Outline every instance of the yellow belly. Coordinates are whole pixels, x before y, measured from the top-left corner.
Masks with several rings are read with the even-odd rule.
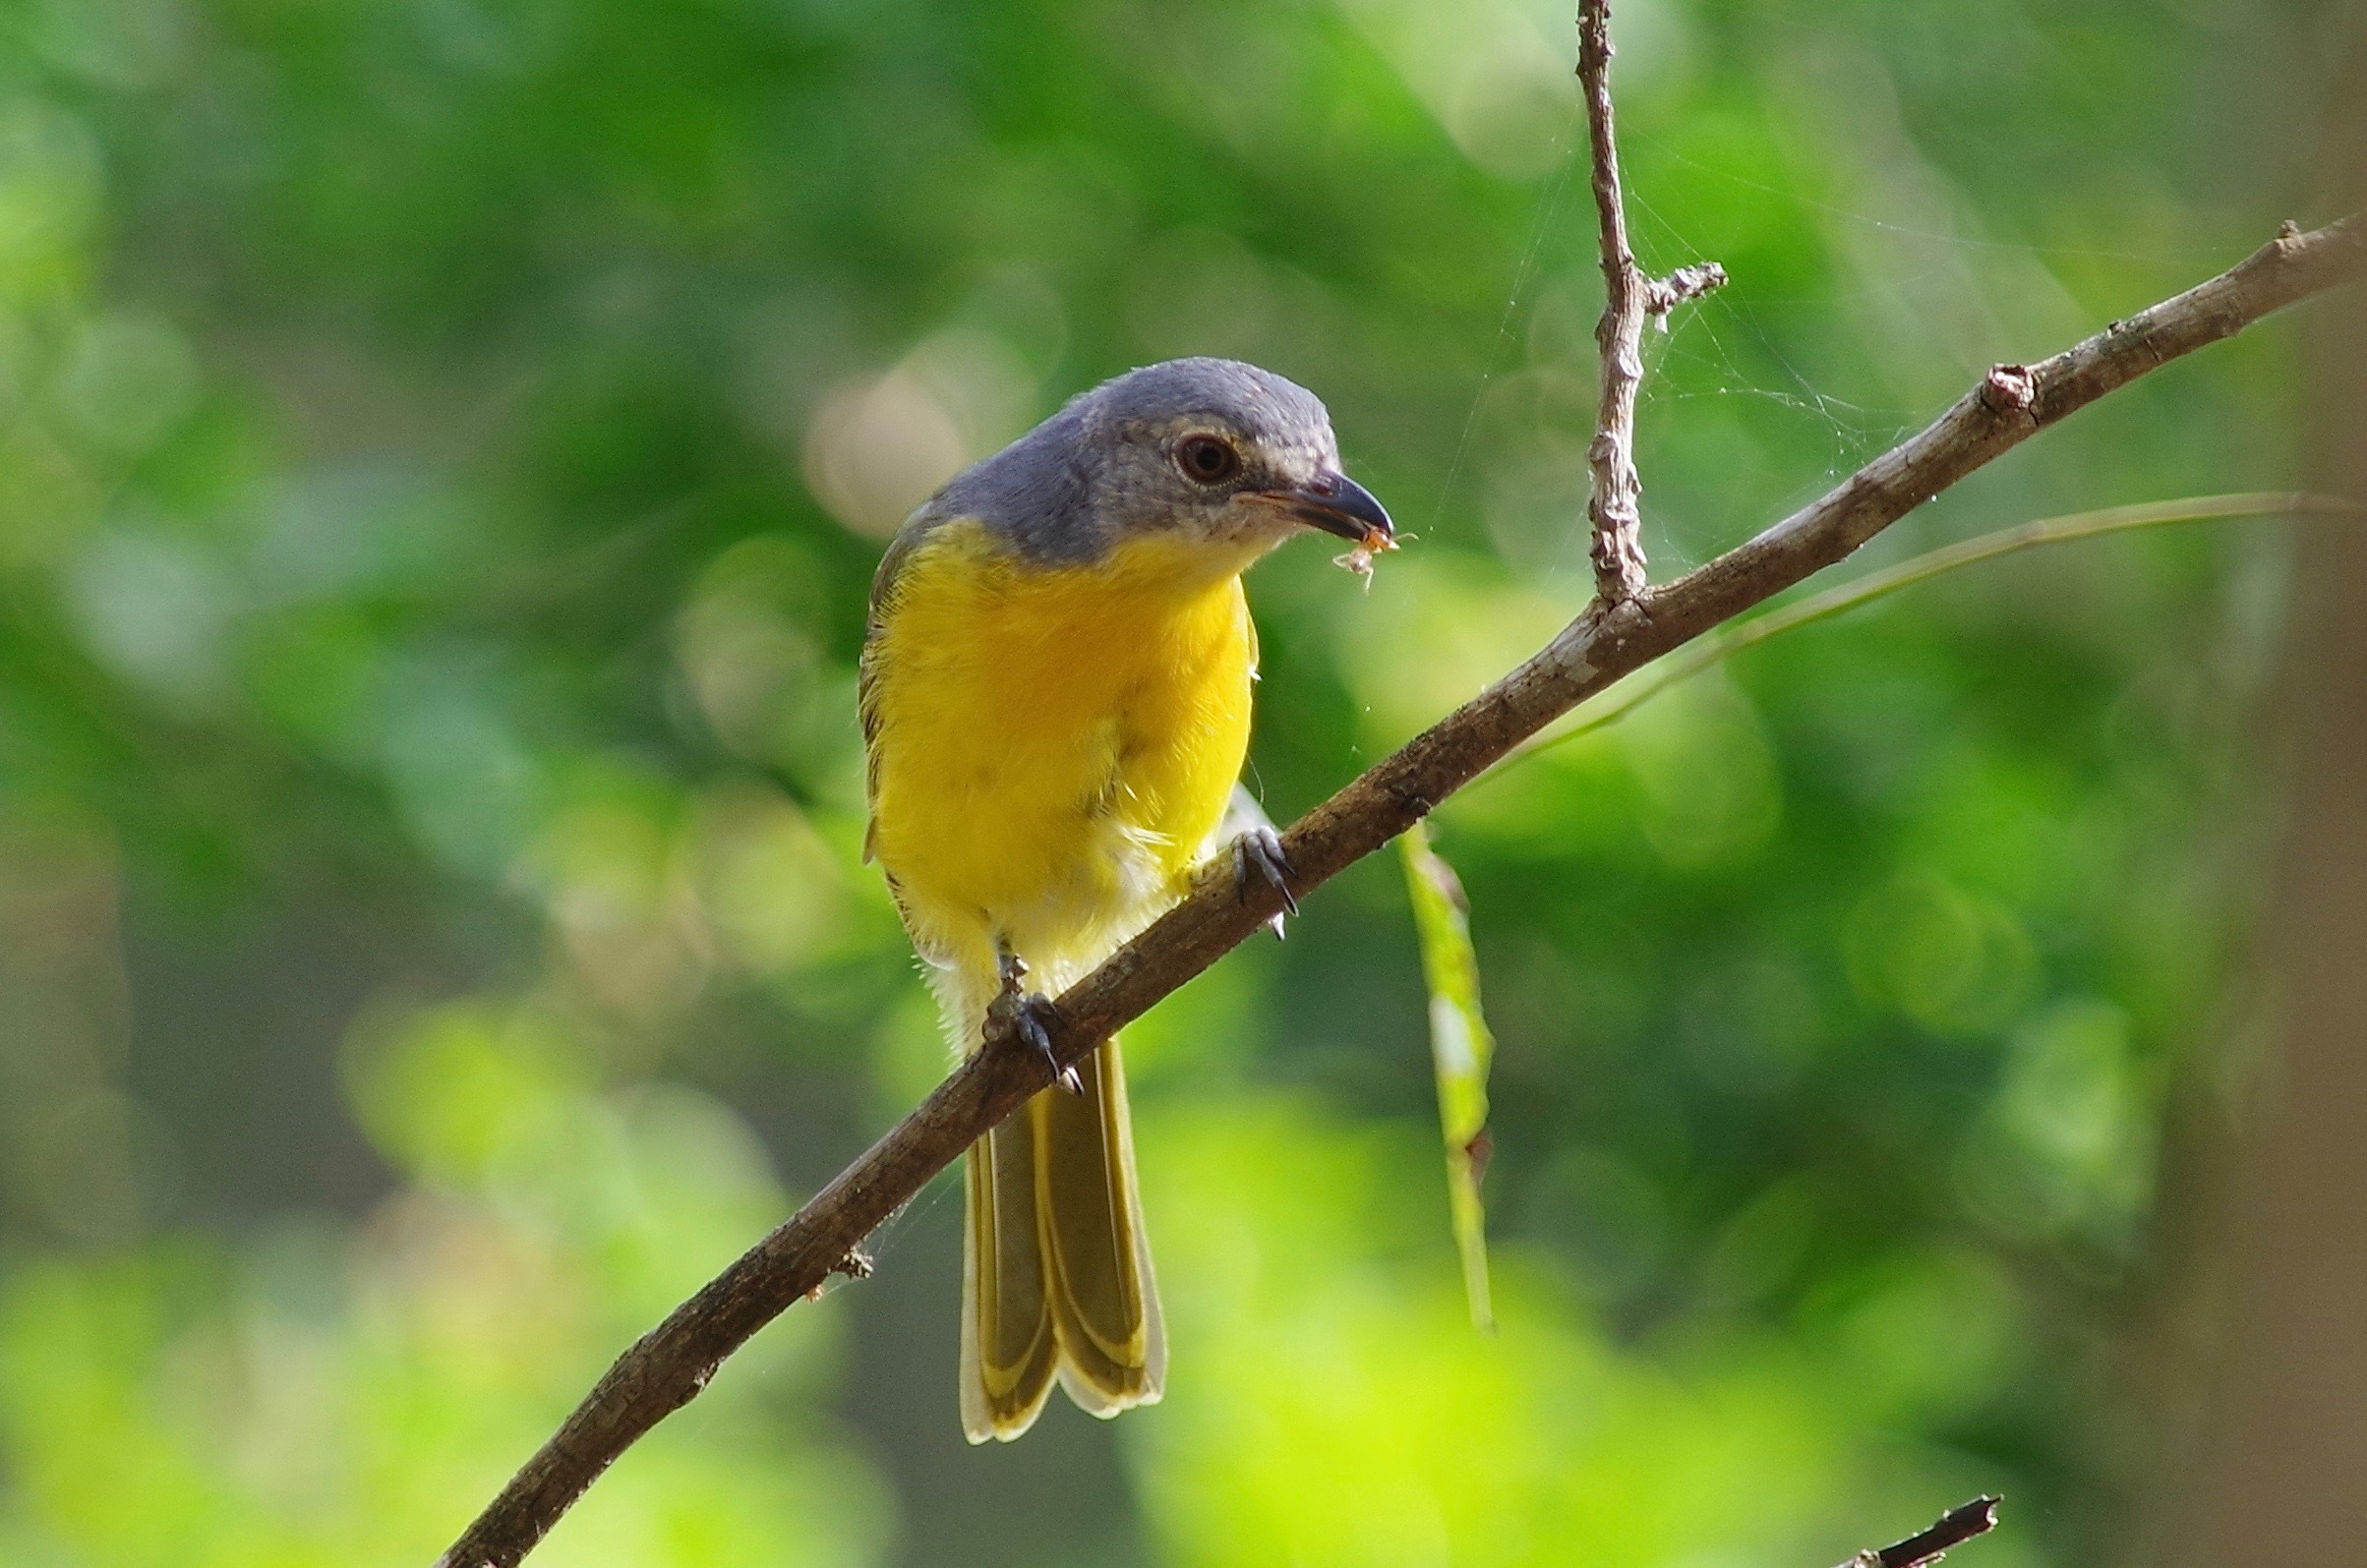
[[[1010,558],[977,524],[940,527],[898,571],[866,660],[871,681],[873,850],[895,884],[917,946],[931,962],[990,973],[997,939],[1009,942],[1050,989],[1066,983],[1166,905],[1221,817],[1247,749],[1256,645],[1238,575],[1248,559],[1215,554],[1208,545],[1155,539],[1118,548],[1095,566],[1040,568]]]

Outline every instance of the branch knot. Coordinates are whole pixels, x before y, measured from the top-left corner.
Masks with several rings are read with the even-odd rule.
[[[2037,397],[2037,379],[2026,366],[1999,363],[1989,370],[1982,382],[1979,395],[1983,406],[1996,413],[2005,414],[2013,413],[2028,414],[2034,409]]]
[[[1720,262],[1702,261],[1680,267],[1664,278],[1645,281],[1645,312],[1655,317],[1664,318],[1678,306],[1699,298],[1726,284],[1730,278]]]
[[[862,1280],[871,1277],[875,1266],[873,1256],[858,1246],[852,1247],[835,1262],[830,1265],[823,1279],[815,1284],[806,1294],[806,1301],[818,1301],[824,1296],[830,1276],[842,1276],[854,1280]]]

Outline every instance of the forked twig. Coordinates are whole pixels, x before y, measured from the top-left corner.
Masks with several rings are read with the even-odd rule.
[[[1580,0],[1577,68],[1588,120],[1592,191],[1598,214],[1600,261],[1607,299],[1595,332],[1600,365],[1596,431],[1589,447],[1591,551],[1598,600],[1607,608],[1638,595],[1646,585],[1646,563],[1640,541],[1640,481],[1633,459],[1635,404],[1642,377],[1641,336],[1646,317],[1664,317],[1678,306],[1727,283],[1722,265],[1711,261],[1683,267],[1664,278],[1652,278],[1639,267],[1629,246],[1618,158],[1609,69],[1615,52],[1610,33],[1610,0]]]

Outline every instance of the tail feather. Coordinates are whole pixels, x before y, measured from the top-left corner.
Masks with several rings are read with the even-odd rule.
[[[1122,1064],[1113,1040],[1090,1059],[1081,1096],[1046,1090],[971,1154],[966,1168],[968,1200],[962,1390],[965,1428],[973,1441],[1016,1437],[1035,1422],[1055,1374],[1078,1406],[1100,1418],[1160,1397],[1166,1351],[1155,1285],[1141,1218]]]
[[[1039,1145],[1039,1224],[1063,1385],[1080,1408],[1101,1417],[1160,1397],[1166,1354],[1155,1285],[1141,1217],[1122,1063],[1113,1041],[1095,1053],[1083,1095],[1039,1095],[1042,1136]]]
[[[1035,1198],[1036,1138],[1026,1111],[969,1148],[964,1168],[967,1199],[962,1342],[961,1413],[966,1432],[974,1443],[991,1436],[1015,1436],[1032,1424],[1046,1399],[1054,1377],[1056,1344],[1045,1290]]]

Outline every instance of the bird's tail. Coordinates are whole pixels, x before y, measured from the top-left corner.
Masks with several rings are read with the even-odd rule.
[[[1013,1439],[1035,1423],[1056,1376],[1078,1406],[1099,1418],[1160,1398],[1166,1349],[1154,1274],[1141,1217],[1119,1042],[1112,1038],[1080,1065],[1081,1095],[1047,1089],[968,1152],[965,1169],[967,1201],[960,1408],[969,1440]]]

